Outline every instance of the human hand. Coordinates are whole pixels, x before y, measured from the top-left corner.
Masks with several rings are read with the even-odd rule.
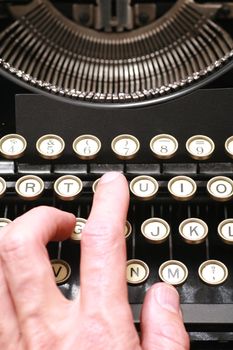
[[[81,248],[81,263],[80,267],[81,289],[78,299],[70,302],[62,296],[54,281],[54,277],[45,246],[51,240],[62,240],[68,238],[75,226],[75,217],[71,214],[66,213],[50,207],[41,207],[34,209],[15,220],[0,231],[0,349],[9,350],[108,350],[189,350],[189,340],[183,324],[179,303],[179,295],[173,287],[160,283],[151,287],[146,296],[142,310],[141,321],[142,336],[141,341],[133,325],[133,320],[127,297],[127,288],[125,275],[126,257],[124,230],[129,198],[128,186],[124,177],[117,173],[110,173],[102,177],[95,195],[91,213],[82,235]]]

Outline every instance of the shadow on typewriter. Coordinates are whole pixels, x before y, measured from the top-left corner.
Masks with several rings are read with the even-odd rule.
[[[63,294],[71,300],[79,293],[79,272],[77,266],[80,256],[80,242],[83,228],[90,211],[92,199],[100,176],[108,171],[119,171],[125,174],[129,183],[131,198],[125,232],[128,259],[126,269],[129,297],[136,325],[139,330],[139,315],[145,293],[152,284],[161,280],[176,286],[180,294],[185,323],[191,337],[193,349],[231,349],[233,342],[233,204],[233,134],[232,130],[233,2],[194,2],[190,0],[180,0],[175,3],[101,0],[91,1],[12,1],[0,0],[0,87],[1,91],[0,188],[1,199],[0,220],[1,227],[31,208],[43,204],[57,207],[75,214],[78,221],[69,241],[49,244],[48,249],[56,281]],[[204,89],[197,89],[207,84]]]

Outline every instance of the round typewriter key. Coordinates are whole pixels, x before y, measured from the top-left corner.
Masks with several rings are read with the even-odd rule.
[[[199,160],[203,160],[207,159],[211,156],[214,151],[215,147],[214,142],[209,137],[202,135],[195,135],[188,139],[186,143],[186,148],[192,158]]]
[[[78,243],[80,242],[81,238],[82,232],[86,224],[87,220],[82,218],[77,218],[76,220],[76,224],[74,230],[71,235],[70,239],[75,242]]]
[[[197,186],[194,180],[189,177],[185,176],[177,176],[173,178],[168,182],[168,189],[169,191],[175,199],[183,201],[190,200],[194,195],[197,189]]]
[[[69,264],[63,260],[57,259],[53,260],[51,260],[51,263],[53,271],[55,278],[56,284],[61,285],[59,284],[64,284],[69,278],[71,274],[71,269]]]
[[[64,175],[56,180],[54,184],[54,190],[59,198],[63,200],[67,200],[67,201],[75,199],[80,193],[82,190],[82,186],[83,188],[82,182],[78,177],[71,175]]]
[[[6,226],[7,225],[12,222],[10,219],[6,218],[0,218],[0,229]]]
[[[56,159],[61,156],[62,152],[64,151],[65,145],[64,140],[59,136],[53,134],[49,134],[43,136],[39,138],[36,144],[36,148],[39,153],[43,158],[48,159]]]
[[[111,144],[112,149],[113,151],[117,156],[119,158],[124,160],[131,159],[136,155],[139,150],[140,146],[140,144],[137,138],[131,135],[125,134],[118,136],[114,138]]]
[[[176,152],[178,148],[178,143],[176,139],[172,136],[167,134],[163,134],[155,136],[151,139],[150,143],[150,147],[154,155],[161,159],[168,159],[172,157]]]
[[[221,262],[217,260],[210,260],[203,262],[200,266],[198,272],[200,277],[202,281],[210,285],[219,285],[223,283],[224,283],[228,276],[228,270],[226,266]]]
[[[206,223],[202,220],[198,218],[188,218],[181,223],[179,227],[179,232],[183,239],[188,243],[194,244],[198,244],[203,242],[207,236],[208,232],[208,227]]]
[[[164,220],[160,218],[151,218],[144,221],[141,226],[141,231],[144,236],[150,243],[154,243],[157,244],[162,243],[166,240],[169,235],[170,231],[170,227],[168,223]]]
[[[74,152],[78,155],[79,158],[84,159],[86,160],[95,158],[99,152],[101,148],[101,143],[99,139],[96,136],[92,135],[81,135],[74,140],[73,144],[73,148]]]
[[[93,182],[92,189],[93,193],[95,193],[97,188],[97,186],[100,180],[100,178],[99,178]]]
[[[156,194],[158,190],[159,186],[157,181],[153,178],[149,176],[147,176],[141,175],[143,176],[138,176],[133,179],[130,183],[130,189],[133,194],[140,199],[144,200],[148,200],[153,198]]]
[[[174,285],[179,285],[183,284],[186,280],[188,276],[188,270],[186,266],[181,262],[176,260],[170,260],[165,262],[160,266],[159,271],[159,275],[161,280],[169,284]]]
[[[0,197],[3,196],[6,190],[6,184],[5,180],[1,177],[0,178]]]
[[[216,176],[208,181],[207,185],[207,189],[212,198],[219,201],[225,201],[230,200],[233,196],[233,182],[230,178],[222,176]]]
[[[16,159],[22,156],[23,156],[25,150],[27,146],[27,143],[24,137],[20,135],[16,134],[9,134],[1,138],[0,143],[0,151],[3,157],[7,158],[8,159]]]
[[[126,270],[127,282],[134,285],[140,284],[146,281],[149,275],[149,269],[148,265],[144,262],[140,260],[134,259],[127,261],[127,266]]]
[[[231,218],[229,219],[223,220],[218,226],[218,233],[219,235],[225,243],[229,244],[233,244],[233,219]]]
[[[15,189],[19,196],[23,198],[23,199],[34,200],[38,198],[42,193],[44,189],[44,184],[43,180],[39,177],[34,175],[27,175],[18,179],[15,185]]]
[[[225,143],[225,149],[229,156],[233,158],[233,136],[232,136],[228,138]]]
[[[127,239],[130,235],[132,231],[132,227],[129,221],[126,221],[124,235],[125,233],[125,238]]]

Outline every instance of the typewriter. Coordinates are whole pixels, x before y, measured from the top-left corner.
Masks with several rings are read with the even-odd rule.
[[[80,255],[80,242],[83,228],[89,213],[93,196],[100,176],[107,171],[120,171],[128,178],[131,200],[125,230],[128,259],[126,269],[129,299],[136,324],[140,329],[139,314],[146,290],[154,283],[162,280],[176,286],[180,294],[185,323],[194,349],[232,349],[233,343],[233,164],[233,68],[233,2],[180,0],[176,1],[132,0],[119,1],[101,0],[80,1],[76,0],[0,0],[0,126],[0,192],[1,196],[0,227],[7,225],[10,221],[33,207],[43,204],[57,207],[75,214],[77,222],[74,232],[68,241],[49,244],[48,249],[57,285],[67,298],[74,299],[79,291],[79,272],[76,265]]]

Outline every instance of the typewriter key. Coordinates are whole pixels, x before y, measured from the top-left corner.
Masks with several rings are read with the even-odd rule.
[[[168,159],[172,157],[176,152],[178,148],[178,143],[176,139],[172,136],[167,134],[162,134],[156,136],[151,139],[150,144],[150,148],[155,156],[156,156],[161,159]]]
[[[232,136],[228,138],[225,143],[225,149],[229,156],[233,158],[233,136]]]
[[[170,227],[168,223],[164,220],[160,218],[151,218],[144,221],[141,226],[141,231],[145,238],[151,243],[162,243],[166,240],[169,235],[170,231]]]
[[[95,158],[99,152],[101,148],[101,143],[99,139],[96,136],[92,135],[81,135],[74,140],[73,145],[73,149],[79,158],[86,160]]]
[[[3,196],[6,190],[6,184],[5,180],[1,177],[0,178],[0,197]]]
[[[225,243],[229,244],[233,244],[233,219],[231,218],[229,219],[224,220],[218,225],[218,229],[217,230],[219,235]]]
[[[160,266],[159,271],[159,276],[161,280],[169,284],[174,285],[179,285],[183,284],[186,280],[188,276],[188,270],[186,266],[181,262],[176,260],[170,260],[165,262]]]
[[[207,159],[211,156],[214,151],[215,147],[214,143],[209,137],[202,135],[195,135],[188,139],[186,143],[186,148],[192,158],[199,160],[203,160]]]
[[[56,180],[54,184],[54,190],[57,195],[60,199],[69,201],[74,199],[79,195],[82,190],[83,184],[82,186],[82,182],[78,177],[71,175],[64,175]]]
[[[185,176],[177,176],[173,178],[168,182],[168,189],[169,191],[175,199],[183,201],[190,200],[194,195],[197,189],[197,186],[194,180],[189,177]]]
[[[64,140],[59,136],[53,134],[49,134],[41,137],[37,140],[36,144],[36,148],[39,153],[43,158],[48,159],[57,159],[61,155],[64,150],[65,146]]]
[[[179,232],[182,237],[187,243],[196,244],[202,243],[205,239],[208,233],[208,227],[206,223],[202,220],[198,218],[188,218],[181,223],[179,227]]]
[[[24,137],[20,135],[16,134],[9,134],[1,138],[0,143],[0,152],[2,156],[8,159],[16,159],[22,156],[23,156],[25,150],[27,146],[27,143]]]
[[[124,235],[125,233],[125,238],[127,239],[130,235],[132,232],[132,227],[129,221],[126,221]]]
[[[228,270],[226,266],[221,262],[217,260],[210,260],[203,262],[200,266],[198,271],[200,279],[207,284],[212,285],[219,285],[223,283],[227,279],[228,275]]]
[[[0,218],[0,229],[6,226],[7,225],[12,222],[10,219],[6,218]]]
[[[233,182],[230,178],[222,176],[216,176],[208,181],[207,185],[207,189],[212,198],[219,201],[225,201],[230,200],[233,196]]]
[[[111,144],[111,147],[113,151],[117,156],[119,158],[124,160],[131,159],[136,155],[139,150],[140,146],[140,144],[137,138],[131,135],[126,134],[122,134],[114,138]]]
[[[143,176],[138,176],[133,179],[130,183],[130,189],[133,194],[140,199],[144,200],[148,200],[153,198],[156,194],[158,190],[159,186],[157,181],[153,178],[149,176],[147,176],[141,175]]]
[[[97,188],[97,186],[100,180],[100,178],[99,178],[93,182],[92,189],[93,193],[95,193]]]
[[[74,230],[71,235],[70,238],[70,239],[76,243],[79,243],[81,239],[82,232],[86,224],[87,220],[82,218],[77,218],[76,220],[76,224]]]
[[[43,180],[39,177],[34,175],[26,175],[18,179],[15,185],[15,189],[19,196],[24,199],[33,200],[37,199],[42,193],[44,189],[44,184]]]
[[[148,265],[144,262],[140,260],[134,259],[127,261],[127,266],[126,270],[127,282],[130,284],[137,285],[135,284],[140,284],[146,281],[149,275],[149,269]]]
[[[61,285],[59,284],[64,284],[69,278],[71,274],[71,269],[69,264],[63,260],[57,259],[53,260],[51,260],[51,263],[53,271],[55,278],[56,284]]]

